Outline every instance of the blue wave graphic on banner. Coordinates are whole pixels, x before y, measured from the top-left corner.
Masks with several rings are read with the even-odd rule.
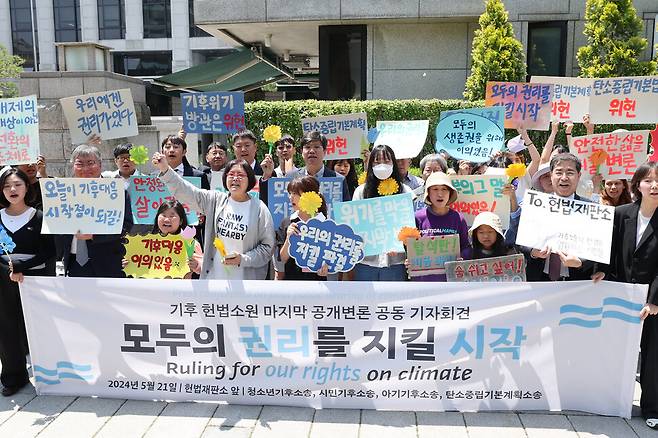
[[[560,307],[560,314],[572,313],[588,316],[600,316],[596,319],[584,319],[578,316],[571,316],[565,317],[559,321],[559,325],[573,325],[585,328],[596,328],[601,326],[603,319],[615,319],[632,324],[640,324],[641,320],[637,313],[642,309],[643,305],[639,303],[635,303],[627,300],[616,297],[607,297],[603,299],[601,307],[587,307],[575,304],[567,304]],[[629,314],[619,310],[606,309],[610,306],[620,307],[633,312],[633,314]]]
[[[91,365],[77,364],[65,361],[60,361],[56,363],[56,368],[52,369],[40,366],[35,364],[33,368],[36,382],[52,385],[61,383],[62,379],[66,379],[81,380],[86,382],[94,379],[95,376],[91,374],[79,374],[75,372],[90,372],[92,369]]]

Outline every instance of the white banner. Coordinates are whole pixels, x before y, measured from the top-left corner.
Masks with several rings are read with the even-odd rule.
[[[367,113],[344,114],[306,118],[302,119],[302,130],[305,134],[311,131],[319,131],[327,137],[328,144],[325,153],[324,160],[336,160],[356,158],[361,158],[361,149],[368,149],[367,132],[368,128],[367,121]]]
[[[592,86],[592,94],[590,100],[590,121],[595,124],[626,124],[655,123],[658,119],[658,76],[637,76],[633,77],[626,77],[595,79]]]
[[[551,120],[563,122],[571,121],[575,123],[582,123],[584,114],[589,114],[589,102],[594,79],[590,78],[566,77],[538,76],[532,76],[530,83],[541,83],[553,85],[553,94],[551,114],[552,114]]]
[[[439,292],[435,283],[382,282],[210,281],[108,279],[26,277],[20,288],[38,394],[77,395],[142,399],[227,401],[233,403],[302,406],[321,408],[389,409],[418,411],[573,410],[630,418],[641,328],[638,313],[646,299],[647,286],[605,282],[505,283],[442,284]]]
[[[406,121],[377,121],[376,127],[378,131],[378,135],[374,143],[375,146],[382,145],[387,145],[392,148],[397,159],[414,158],[419,155],[422,150],[426,140],[429,126],[429,120],[408,120]]]

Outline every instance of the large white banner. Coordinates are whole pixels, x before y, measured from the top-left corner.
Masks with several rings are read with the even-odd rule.
[[[81,395],[137,399],[210,400],[237,403],[319,407],[437,411],[536,410],[576,410],[630,418],[641,328],[638,314],[646,298],[647,286],[605,282],[505,283],[446,284],[395,282],[315,282],[144,280],[27,277],[20,286],[38,394]]]

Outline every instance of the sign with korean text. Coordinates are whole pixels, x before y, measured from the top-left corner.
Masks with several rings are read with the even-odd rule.
[[[566,77],[538,76],[532,76],[531,83],[553,84],[553,97],[551,105],[551,120],[555,121],[581,123],[585,114],[589,114],[590,98],[594,79],[590,78]]]
[[[599,173],[606,179],[631,179],[637,167],[647,161],[649,130],[638,131],[614,132],[596,134],[578,137],[573,137],[569,150],[581,160],[583,173],[588,173],[592,175]]]
[[[311,131],[319,131],[327,137],[327,148],[325,154],[325,160],[332,160],[356,158],[360,158],[361,150],[369,147],[367,136],[368,127],[366,113],[349,114],[335,115],[307,118],[302,119],[302,130],[305,134]]]
[[[551,118],[551,109],[553,86],[549,84],[510,82],[487,82],[485,106],[502,106],[505,110],[505,128],[516,128],[522,126],[530,130],[548,130]]]
[[[524,195],[522,212],[515,244],[538,249],[551,248],[553,252],[560,251],[585,259],[606,264],[610,261],[611,244],[614,214],[614,207],[565,198],[554,195],[528,190]]]
[[[187,263],[185,244],[181,236],[171,234],[164,236],[157,234],[147,234],[145,235],[130,235],[126,236],[127,241],[124,245],[126,249],[125,259],[129,262],[124,269],[126,274],[135,278],[183,278],[190,270]]]
[[[121,179],[98,178],[41,178],[39,182],[41,187],[43,206],[43,221],[41,233],[46,234],[121,234],[124,216],[125,203],[124,183]]]
[[[452,157],[456,159],[482,163],[490,160],[493,155],[501,149],[504,143],[504,112],[502,107],[486,107],[442,112],[441,118],[436,127],[436,142],[435,147],[438,152],[445,150]]]
[[[410,158],[414,158],[420,154],[425,143],[429,127],[429,120],[409,120],[405,121],[376,121],[377,135],[374,145],[389,145],[393,150],[397,159]]]
[[[597,124],[633,124],[648,123],[655,124],[658,120],[658,76],[638,76],[636,77],[627,77],[594,79],[592,87],[592,94],[590,98],[590,122]]]
[[[473,260],[453,261],[446,263],[445,270],[448,282],[526,282],[526,274],[525,270],[526,266],[525,258],[523,254],[514,254],[505,256],[486,258]]]
[[[383,254],[392,251],[404,252],[404,248],[397,236],[402,227],[415,227],[415,220],[411,193],[399,194],[346,202],[340,202],[333,205],[333,217],[336,222],[349,225],[354,231],[364,239],[366,256]]]
[[[306,222],[298,222],[299,235],[293,233],[290,237],[290,244],[289,253],[299,267],[315,272],[321,269],[323,265],[327,265],[329,274],[351,271],[364,257],[363,244],[363,238],[355,234],[349,226],[342,224],[337,224],[330,219],[324,220],[314,218]]]
[[[353,283],[339,282],[180,280],[172,287],[172,280],[47,277],[25,277],[21,292],[37,395],[90,396],[125,399],[226,402],[235,404],[416,411],[571,410],[631,418],[641,326],[638,314],[646,299],[647,285],[604,282],[502,283],[443,283],[439,289],[431,282],[360,282],[356,292]]]
[[[458,192],[458,196],[457,201],[450,205],[451,208],[461,213],[466,220],[468,225],[471,226],[476,216],[483,211],[488,211],[496,214],[500,217],[504,230],[509,227],[510,204],[509,198],[502,193],[503,186],[507,183],[508,177],[504,175],[450,175],[452,184]]]
[[[69,97],[60,99],[62,110],[65,116],[70,133],[72,145],[86,143],[89,137],[94,134],[99,136],[104,140],[136,136],[138,132],[138,125],[132,95],[130,89],[115,90]]]
[[[445,274],[444,266],[446,262],[453,261],[460,257],[460,244],[459,235],[456,234],[452,235],[447,235],[427,237],[421,237],[417,239],[411,238],[407,239],[406,245],[407,249],[408,269],[408,276],[413,277],[434,274]]]
[[[134,224],[154,224],[156,213],[163,201],[175,199],[165,184],[158,178],[154,176],[139,176],[131,178],[131,183],[128,188],[128,192],[130,196]],[[196,212],[190,209],[188,204],[183,203],[186,212],[189,225],[198,225],[198,216]],[[183,176],[184,179],[200,189],[201,181],[199,177],[193,177]]]
[[[32,95],[16,98],[0,99],[0,166],[35,163],[40,153],[39,134],[39,121],[36,96]]]
[[[231,134],[245,129],[244,106],[244,92],[199,92],[197,93],[181,93],[181,99],[184,128],[186,132],[198,133]]]

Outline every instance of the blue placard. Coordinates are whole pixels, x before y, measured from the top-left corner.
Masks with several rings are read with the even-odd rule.
[[[337,224],[332,220],[328,219],[323,221],[313,218],[306,223],[298,222],[299,235],[291,234],[289,253],[299,267],[308,269],[313,272],[320,270],[323,264],[327,265],[329,274],[349,271],[364,258],[364,245],[363,238],[356,234],[347,224]]]
[[[184,128],[187,133],[204,133],[227,134],[234,133],[245,129],[244,108],[244,92],[206,92],[204,93],[182,93],[181,97]]]
[[[290,216],[293,211],[289,198],[287,190],[287,185],[293,178],[285,177],[287,178],[270,178],[268,181],[268,200],[267,204],[273,219],[274,228],[278,229],[283,219]],[[323,177],[318,179],[320,183],[320,192],[323,196],[327,205],[328,214],[331,218],[332,206],[334,203],[342,201],[342,189],[343,179],[339,177]]]
[[[436,143],[435,148],[438,152],[445,150],[452,158],[481,163],[486,162],[504,146],[504,109],[500,107],[486,107],[442,112],[436,128]]]
[[[12,252],[15,249],[16,245],[8,234],[5,228],[0,224],[0,246],[1,250],[8,254]]]
[[[131,182],[127,189],[130,196],[134,224],[153,224],[155,220],[156,212],[163,201],[167,200],[174,199],[166,185],[158,178],[154,176],[137,176],[131,178]],[[198,225],[198,220],[197,213],[189,208],[187,204],[183,203],[186,212],[189,225]],[[201,178],[184,176],[183,178],[199,189],[201,186]]]

